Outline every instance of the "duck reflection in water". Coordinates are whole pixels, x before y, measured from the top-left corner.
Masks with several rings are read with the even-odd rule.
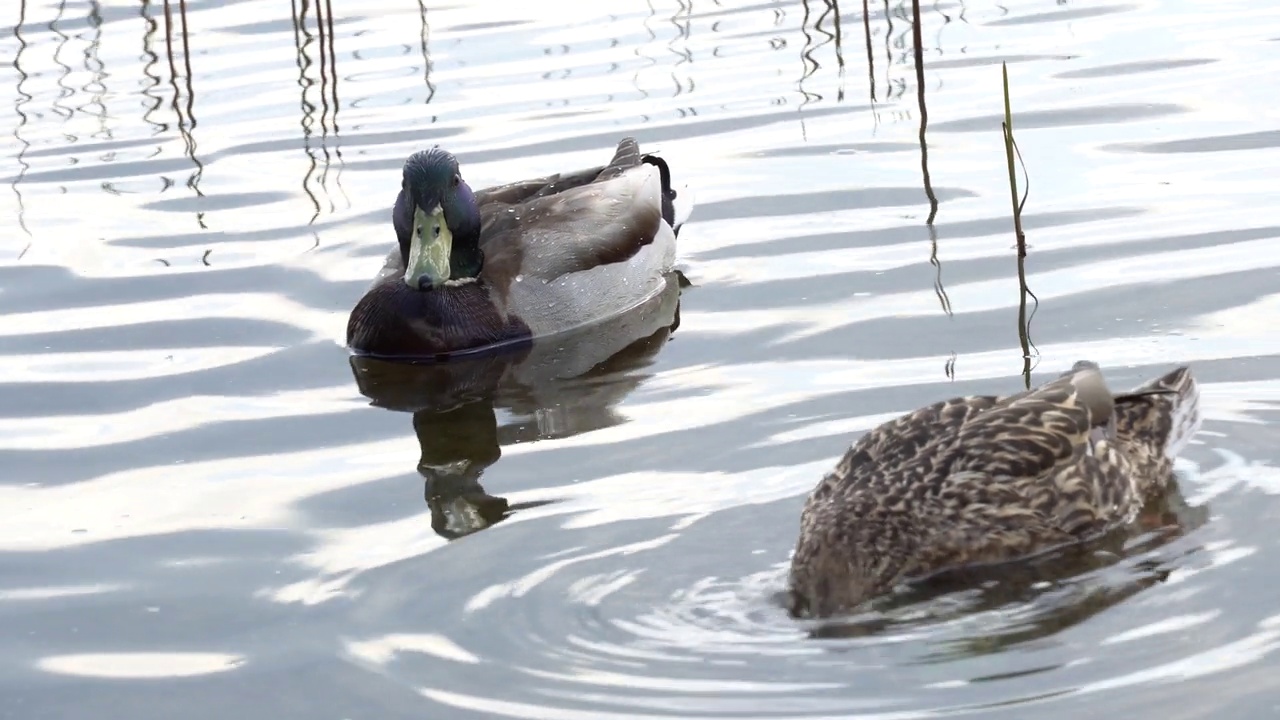
[[[515,503],[489,493],[481,484],[481,475],[501,458],[501,446],[571,436],[620,424],[624,419],[613,409],[646,378],[639,370],[650,364],[679,325],[679,293],[688,283],[678,271],[669,275],[661,292],[619,318],[554,337],[540,338],[522,346],[478,356],[425,364],[399,363],[357,355],[349,358],[358,389],[378,407],[412,414],[412,425],[422,450],[417,469],[424,479],[424,498],[430,510],[433,531],[447,539],[456,539],[499,523],[517,511],[554,503],[554,499]],[[499,426],[499,410],[510,414],[510,420]]]

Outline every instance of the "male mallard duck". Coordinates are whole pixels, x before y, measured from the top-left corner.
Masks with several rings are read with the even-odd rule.
[[[433,356],[541,337],[619,315],[661,291],[674,262],[676,233],[692,205],[682,206],[679,218],[667,162],[653,155],[642,155],[634,138],[621,140],[611,161],[603,166],[474,191],[462,179],[456,157],[437,146],[409,156],[391,217],[399,242],[371,287],[350,312],[346,344],[359,353],[377,356]]]
[[[942,401],[885,423],[860,437],[811,493],[802,512],[800,534],[790,567],[791,614],[824,617],[847,611],[898,584],[966,566],[1016,560],[1063,545],[1089,540],[1132,520],[1149,498],[1157,497],[1172,479],[1173,459],[1199,427],[1199,391],[1189,369],[1184,366],[1124,394],[1111,394],[1096,364],[1082,361],[1057,379],[1014,396],[967,396]]]

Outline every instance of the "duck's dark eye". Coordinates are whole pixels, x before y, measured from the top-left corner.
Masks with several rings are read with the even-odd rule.
[[[451,179],[451,183],[452,187],[456,187],[460,184],[461,180],[460,174],[455,173]]]

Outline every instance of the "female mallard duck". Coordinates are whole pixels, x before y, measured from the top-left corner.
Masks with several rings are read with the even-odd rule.
[[[682,207],[678,218],[669,169],[661,157],[642,155],[634,138],[621,140],[611,161],[603,166],[474,191],[462,179],[456,158],[438,146],[409,156],[391,218],[399,241],[372,286],[353,308],[348,321],[347,343],[354,351],[373,356],[427,357],[506,344],[552,334],[622,314],[660,292],[674,261],[676,233],[692,205]]]
[[[847,611],[900,583],[967,566],[1016,560],[1066,544],[1089,540],[1132,520],[1148,499],[1158,496],[1172,479],[1173,459],[1199,427],[1199,391],[1189,369],[1184,366],[1124,394],[1111,394],[1096,364],[1081,361],[1058,379],[1010,397],[970,396],[941,401],[886,423],[861,436],[807,498],[790,572],[791,613],[822,618]]]

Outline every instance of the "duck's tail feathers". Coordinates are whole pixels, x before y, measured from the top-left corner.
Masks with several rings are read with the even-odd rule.
[[[657,167],[660,173],[662,192],[662,215],[664,219],[673,229],[673,233],[678,236],[680,228],[686,222],[692,211],[694,203],[691,188],[686,184],[678,187],[673,186],[670,170],[665,160],[659,156],[651,154],[647,154],[640,158],[642,162]]]
[[[1172,459],[1180,453],[1198,431],[1202,422],[1199,387],[1188,366],[1183,366],[1141,385],[1130,392],[1116,395],[1117,404],[1144,399],[1151,409],[1152,414],[1147,421],[1147,429],[1157,434],[1152,439],[1162,450],[1166,456]],[[1140,428],[1131,428],[1136,432]]]
[[[695,204],[695,199],[691,185],[685,183],[673,189],[673,231],[678,235],[679,230],[691,215]]]
[[[624,137],[619,142],[616,148],[614,156],[607,167],[618,167],[623,169],[638,166],[642,160],[638,143],[633,137]]]

